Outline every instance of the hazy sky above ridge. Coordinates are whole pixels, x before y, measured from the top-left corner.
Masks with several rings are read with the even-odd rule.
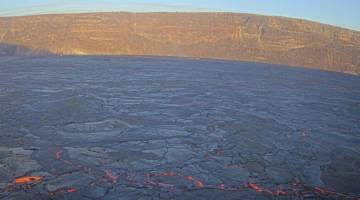
[[[182,0],[180,1],[158,0],[69,0],[0,0],[0,16],[18,16],[40,14],[65,13],[99,12],[116,11],[149,12],[164,11],[175,12],[173,11],[202,12],[230,12],[249,13],[269,15],[282,16],[305,19],[333,25],[352,29],[360,31],[360,0]]]

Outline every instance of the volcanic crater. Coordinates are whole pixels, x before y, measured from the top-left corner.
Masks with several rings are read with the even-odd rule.
[[[191,60],[184,58],[134,56],[18,56],[20,57],[0,57],[0,199],[213,199],[360,199],[360,77],[333,72],[275,65],[232,61],[206,60]]]

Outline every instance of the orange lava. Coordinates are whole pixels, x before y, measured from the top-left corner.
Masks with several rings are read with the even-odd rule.
[[[83,168],[81,169],[87,170],[87,168],[83,166],[79,165],[78,164],[78,168]]]
[[[313,187],[306,184],[298,183],[294,183],[293,186],[302,186],[312,188],[318,192],[315,192],[315,194],[322,195],[336,195],[352,199],[356,199],[360,200],[360,199],[359,199],[355,197],[351,196],[341,193],[339,193],[331,191],[326,191],[317,187]]]
[[[59,159],[60,159],[60,153],[62,153],[64,151],[60,151],[56,153],[56,158]]]
[[[247,187],[249,187],[253,189],[258,191],[259,192],[263,192],[263,189],[262,189],[256,185],[252,183],[247,183]]]
[[[186,178],[196,183],[201,187],[204,188],[203,182],[202,184],[201,182],[196,180],[193,178],[189,176],[186,177]]]
[[[273,192],[269,190],[266,190],[264,191],[272,195],[273,197],[274,195],[274,193]]]
[[[22,184],[28,184],[34,182],[38,182],[42,180],[42,177],[21,177],[23,178],[18,178],[14,179],[14,183],[17,185]]]
[[[247,188],[255,190],[263,194],[267,193],[275,197],[288,194],[287,192],[291,193],[295,192],[296,196],[301,196],[305,194],[310,194],[323,196],[324,195],[335,195],[352,199],[360,200],[360,199],[349,195],[332,191],[327,191],[320,188],[300,183],[294,183],[293,186],[298,187],[302,186],[305,187],[299,190],[292,188],[282,189],[281,187],[277,190],[267,190],[265,187],[264,189],[257,185],[249,182],[244,185],[236,187],[227,187],[223,184],[219,185],[209,185],[199,181],[190,176],[183,175],[178,173],[168,172],[169,173],[158,174],[154,174],[153,176],[157,177],[168,176],[174,176],[183,178],[192,181],[194,185],[198,187],[205,188],[205,184],[209,188],[220,188],[223,190],[228,190],[228,191]],[[147,182],[140,182],[132,180],[129,175],[126,174],[126,181],[147,185],[146,184],[167,188],[174,190],[174,185],[158,182],[154,182],[150,179],[152,175],[149,174],[146,174],[147,178]],[[27,176],[29,177],[22,177],[14,179],[14,184],[17,185],[30,184],[42,181],[44,177]],[[67,193],[72,193],[76,192],[82,188],[73,189],[64,189],[49,193],[44,193],[33,190],[35,189],[28,190],[31,192],[37,194],[46,194],[50,196],[54,195],[55,192]],[[112,175],[106,166],[106,174],[115,184],[120,177],[120,175]],[[64,152],[59,150],[56,154],[56,159],[63,162],[67,163],[71,165],[73,164],[66,160],[62,159],[60,154]],[[91,166],[87,167],[81,165],[77,165],[73,165],[91,174],[92,174]],[[94,182],[86,187],[93,187],[102,182],[109,182],[109,179],[98,179],[98,181]],[[243,168],[247,167],[242,165],[228,164],[223,164],[224,167]],[[208,155],[215,155],[219,156],[229,154],[225,151],[217,151],[213,154]],[[14,185],[13,187],[2,189],[10,192],[18,189]],[[351,133],[351,131],[339,129],[341,133]],[[360,149],[347,147],[347,149],[358,151],[360,151]],[[58,177],[58,174],[50,163],[51,168]],[[308,133],[302,132],[303,136],[309,137]],[[52,148],[48,148],[49,152]],[[210,157],[206,156],[207,160]],[[187,189],[183,189],[184,192]],[[71,172],[75,170],[70,170]]]
[[[155,176],[178,176],[184,178],[185,178],[192,181],[197,184],[201,187],[203,188],[205,187],[203,183],[193,178],[193,177],[181,175],[181,174],[170,172],[162,174],[155,174]],[[154,183],[150,181],[150,174],[147,174],[148,179],[148,183]]]
[[[106,182],[108,181],[104,179],[100,179],[98,182],[92,183],[89,185],[89,187],[93,187],[102,182]]]
[[[73,164],[68,161],[63,159],[60,159],[60,154],[64,151],[58,151],[56,154],[56,159],[60,160],[70,165],[71,165]]]
[[[150,174],[148,173],[146,174],[147,178],[148,184],[156,186],[164,187],[167,188],[171,188],[169,189],[174,190],[174,186],[170,184],[162,183],[154,182],[150,180]],[[167,174],[163,176],[172,176],[175,174],[171,173],[165,173]],[[162,176],[162,174],[157,174],[154,176]]]
[[[276,193],[276,196],[285,195],[286,193],[280,190],[279,189]]]
[[[161,174],[155,174],[155,176],[172,176],[175,174],[171,172],[167,173]]]
[[[69,193],[72,193],[78,191],[75,189],[67,189],[68,194]]]
[[[118,180],[120,176],[119,175],[115,176],[111,174],[110,173],[108,168],[106,168],[106,173],[110,179],[113,179],[113,182],[116,183],[117,182],[117,178]]]
[[[269,190],[264,190],[258,186],[252,183],[247,183],[246,186],[246,188],[251,188],[261,193],[265,192],[268,193],[273,196],[278,196],[287,194],[285,192],[281,190],[277,190],[276,192],[273,192]],[[243,187],[238,187],[241,188]]]

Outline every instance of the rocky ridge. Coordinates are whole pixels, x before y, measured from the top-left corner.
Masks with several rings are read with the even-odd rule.
[[[15,55],[61,54],[84,55],[148,55],[222,59],[299,66],[355,74],[360,74],[360,32],[299,19],[248,14],[224,13],[139,13],[120,12],[116,13],[99,13],[48,15],[0,18],[0,54]]]

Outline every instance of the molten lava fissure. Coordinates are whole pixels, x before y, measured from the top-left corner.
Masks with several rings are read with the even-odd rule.
[[[64,152],[62,151],[58,151],[56,154],[56,159],[60,159],[60,153]]]
[[[256,185],[252,183],[247,183],[246,187],[249,187],[260,192],[263,192],[263,189],[262,189]]]
[[[68,194],[69,193],[72,193],[78,191],[75,189],[67,189]]]
[[[171,188],[169,189],[174,190],[174,185],[164,183],[156,182],[151,181],[150,178],[151,175],[148,173],[146,174],[147,180],[147,184],[151,185],[156,186],[167,188]],[[167,173],[170,176],[173,176],[173,173],[169,174],[171,173]],[[154,175],[157,176],[161,176],[161,174],[157,174],[159,175]]]
[[[204,188],[205,187],[202,182],[198,181],[193,178],[189,176],[186,176],[186,178],[196,183],[201,187]]]
[[[100,179],[100,180],[94,183],[92,183],[88,186],[91,187],[93,187],[100,183],[105,182],[106,182],[108,181],[104,179]]]
[[[303,132],[302,135],[308,137],[309,135],[307,133]]]
[[[110,174],[109,170],[106,166],[106,172],[107,176],[111,179],[113,179],[113,182],[115,183],[118,181],[116,180],[120,178],[120,176],[119,175],[113,176],[115,175]]]
[[[232,187],[228,187],[224,184],[218,185],[206,185],[202,182],[196,179],[191,176],[183,175],[178,173],[170,172],[160,174],[154,174],[153,176],[157,177],[168,176],[175,176],[187,179],[193,182],[197,186],[201,188],[219,188],[223,190],[231,191],[239,189],[245,189],[250,188],[264,194],[267,193],[274,197],[288,194],[286,193],[287,190],[281,189],[275,191],[264,189],[258,185],[249,182],[244,186]],[[346,194],[330,191],[326,191],[322,189],[317,187],[313,187],[308,185],[299,183],[296,183],[292,185],[295,187],[303,187],[307,190],[300,190],[289,188],[287,189],[293,192],[288,192],[298,196],[308,194],[312,194],[321,196],[326,195],[335,195],[351,199],[357,199],[356,197],[350,196]],[[135,181],[130,178],[130,175],[126,175],[126,180],[133,183],[141,184],[145,185],[147,184],[159,187],[170,189],[174,192],[175,186],[167,183],[155,182],[151,180],[151,173],[146,173],[147,182],[143,182]],[[30,184],[44,180],[42,177],[34,177],[30,176],[28,177],[22,177],[14,179],[15,185]],[[41,194],[45,194],[51,196],[56,192],[67,193],[74,193],[84,188],[72,188],[59,190],[51,193],[44,193],[33,191],[31,193]],[[109,169],[110,168],[106,167],[106,174],[115,184],[120,177],[120,175],[115,175],[111,174]],[[73,165],[91,174],[93,173],[91,167],[85,167],[82,165]],[[223,164],[224,167],[235,168],[247,168],[246,166],[233,164]],[[58,151],[56,154],[56,159],[72,165],[71,163],[61,158],[61,154],[64,151]],[[93,187],[102,182],[109,182],[105,179],[101,179],[96,182],[90,184],[86,187]],[[228,153],[226,152],[215,151],[214,155],[220,156],[224,154],[225,155]],[[16,190],[13,188],[6,188],[5,190],[10,192]],[[57,176],[57,173],[54,169],[50,163],[51,168]],[[348,148],[355,151],[359,149],[353,148]]]
[[[331,191],[326,191],[322,189],[317,187],[313,187],[306,184],[298,183],[294,183],[293,186],[301,186],[311,188],[314,190],[315,190],[315,192],[307,191],[299,192],[298,194],[312,193],[318,195],[336,195],[352,199],[356,199],[360,200],[360,198],[358,198],[348,195],[341,193],[339,193]]]
[[[40,177],[37,177],[31,176],[29,177],[23,177],[14,179],[14,183],[17,185],[24,184],[29,184],[34,182],[38,182],[42,180],[44,178]]]
[[[56,159],[59,160],[60,160],[68,164],[68,165],[72,165],[72,163],[66,160],[60,158],[60,154],[64,152],[62,151],[58,151],[56,154]]]
[[[258,199],[304,199],[310,197],[314,199],[358,199],[356,187],[351,184],[341,194],[340,185],[337,180],[353,180],[346,173],[331,180],[323,180],[321,176],[324,168],[313,167],[312,162],[319,166],[329,166],[327,172],[332,173],[333,168],[340,173],[356,168],[356,162],[342,163],[343,160],[357,160],[360,150],[357,141],[360,136],[358,130],[360,120],[355,112],[345,112],[358,104],[356,99],[334,96],[337,102],[325,101],[318,107],[308,102],[295,106],[299,102],[295,92],[302,98],[301,92],[296,87],[294,94],[282,99],[277,93],[298,85],[294,83],[268,80],[252,80],[235,72],[234,77],[224,81],[215,69],[207,68],[194,74],[195,68],[191,70],[191,80],[183,81],[183,70],[172,70],[174,88],[163,88],[172,77],[161,77],[160,68],[145,69],[148,74],[162,79],[149,81],[147,76],[127,77],[118,81],[118,73],[110,73],[115,77],[104,77],[104,85],[94,86],[102,81],[87,85],[70,78],[69,89],[60,91],[68,86],[62,83],[53,88],[41,82],[38,88],[31,84],[31,90],[20,96],[6,89],[0,91],[2,96],[13,95],[13,99],[24,98],[22,102],[4,98],[1,110],[5,113],[9,113],[9,120],[0,120],[0,144],[0,164],[12,169],[5,169],[12,175],[1,177],[3,186],[0,190],[0,198],[24,198],[44,199],[67,198],[118,198],[124,195],[130,199],[137,198],[145,194],[151,197],[177,198],[184,193],[183,197],[193,198],[199,195],[209,199],[230,199],[248,195]],[[328,191],[324,188],[298,183],[289,182],[292,180],[312,182],[299,177],[304,172],[316,176],[314,180],[321,179],[325,185],[337,184],[333,191]],[[201,74],[211,69],[216,75],[199,80]],[[94,78],[86,75],[90,70],[80,70],[85,82]],[[50,70],[42,77],[64,77]],[[67,76],[79,67],[72,67],[62,72]],[[302,93],[313,103],[315,96],[310,93]],[[334,109],[336,113],[331,114],[331,108],[341,105],[345,108],[343,113],[340,107]],[[322,116],[322,110],[330,107],[328,116]],[[344,115],[335,127],[338,112]],[[266,95],[271,97],[265,101],[257,99]],[[266,91],[275,85],[279,86],[278,90]],[[338,95],[341,87],[337,86],[336,91],[330,92]],[[229,64],[229,70],[236,69],[235,64]],[[301,121],[290,118],[298,116],[302,117]],[[295,114],[288,111],[292,108],[297,109]],[[296,174],[290,171],[295,168],[299,171]],[[122,64],[114,59],[114,65]],[[105,66],[95,70],[107,70]],[[138,85],[138,77],[144,85]],[[360,90],[350,89],[357,94]],[[332,99],[328,92],[323,94]],[[221,88],[226,87],[237,86],[237,88]],[[34,105],[33,110],[26,107]],[[206,81],[216,77],[215,81]],[[327,140],[322,141],[324,134]],[[35,83],[38,79],[30,79]],[[7,123],[11,119],[15,123]],[[355,176],[359,173],[351,171]],[[49,69],[50,65],[42,69]],[[4,86],[11,88],[9,84]]]
[[[277,196],[286,195],[288,190],[290,190],[289,194],[294,194],[297,196],[301,196],[307,194],[311,194],[320,196],[329,195],[335,195],[351,199],[359,199],[355,197],[345,194],[331,191],[326,191],[322,189],[317,187],[313,187],[305,184],[297,183],[293,184],[294,187],[298,187],[301,186],[305,188],[305,190],[300,190],[289,188],[287,190],[281,189],[273,191],[266,189],[261,188],[260,186],[253,183],[247,183],[245,187],[244,186],[232,187],[228,187],[224,184],[216,185],[206,185],[202,182],[190,176],[183,175],[178,173],[168,172],[169,173],[157,174],[152,175],[156,177],[167,176],[175,176],[187,179],[193,182],[197,186],[201,188],[219,188],[223,190],[231,191],[239,189],[245,189],[250,188],[264,194],[266,193],[271,195],[275,197]],[[130,175],[126,175],[126,180],[132,183],[142,184],[144,185],[149,184],[158,187],[166,188],[174,191],[176,185],[166,184],[168,183],[155,182],[150,179],[151,177],[150,173],[145,174],[147,178],[147,182],[143,182],[135,181],[130,178]],[[42,181],[44,179],[41,177],[34,177],[31,176],[27,177],[22,177],[14,179],[14,185],[30,184]],[[64,189],[49,193],[43,193],[35,191],[30,190],[33,193],[52,196],[57,192],[66,193],[74,193],[84,188],[71,188],[69,189]],[[106,166],[106,175],[111,179],[113,183],[117,183],[117,181],[120,177],[120,175],[115,175],[111,174],[109,169]],[[73,166],[73,164],[70,162],[61,158],[62,151],[57,151],[56,154],[56,159]],[[87,172],[91,175],[97,176],[93,174],[91,166],[87,167],[80,165],[74,165],[83,170]],[[247,168],[246,166],[234,164],[223,164],[224,167],[231,168]],[[220,156],[229,154],[225,151],[216,151],[213,153],[209,153],[208,155]],[[86,187],[93,187],[102,182],[109,182],[105,179],[101,179],[96,182],[90,184]],[[10,187],[12,188],[5,188],[4,190],[11,192],[17,189]],[[58,174],[52,165],[50,164],[51,169],[58,177]],[[359,151],[359,149],[355,148],[347,148],[350,150]],[[302,135],[308,137],[308,133],[302,132]],[[50,152],[53,148],[48,148]],[[212,129],[212,125],[210,128]]]
[[[177,173],[169,172],[170,173],[159,174],[155,174],[155,176],[178,176],[184,178],[185,178],[192,181],[198,185],[199,186],[203,188],[205,187],[203,183],[197,180],[190,176],[185,176]],[[150,174],[147,174],[148,179],[150,182]]]
[[[276,191],[276,196],[285,195],[286,193],[280,190]]]

